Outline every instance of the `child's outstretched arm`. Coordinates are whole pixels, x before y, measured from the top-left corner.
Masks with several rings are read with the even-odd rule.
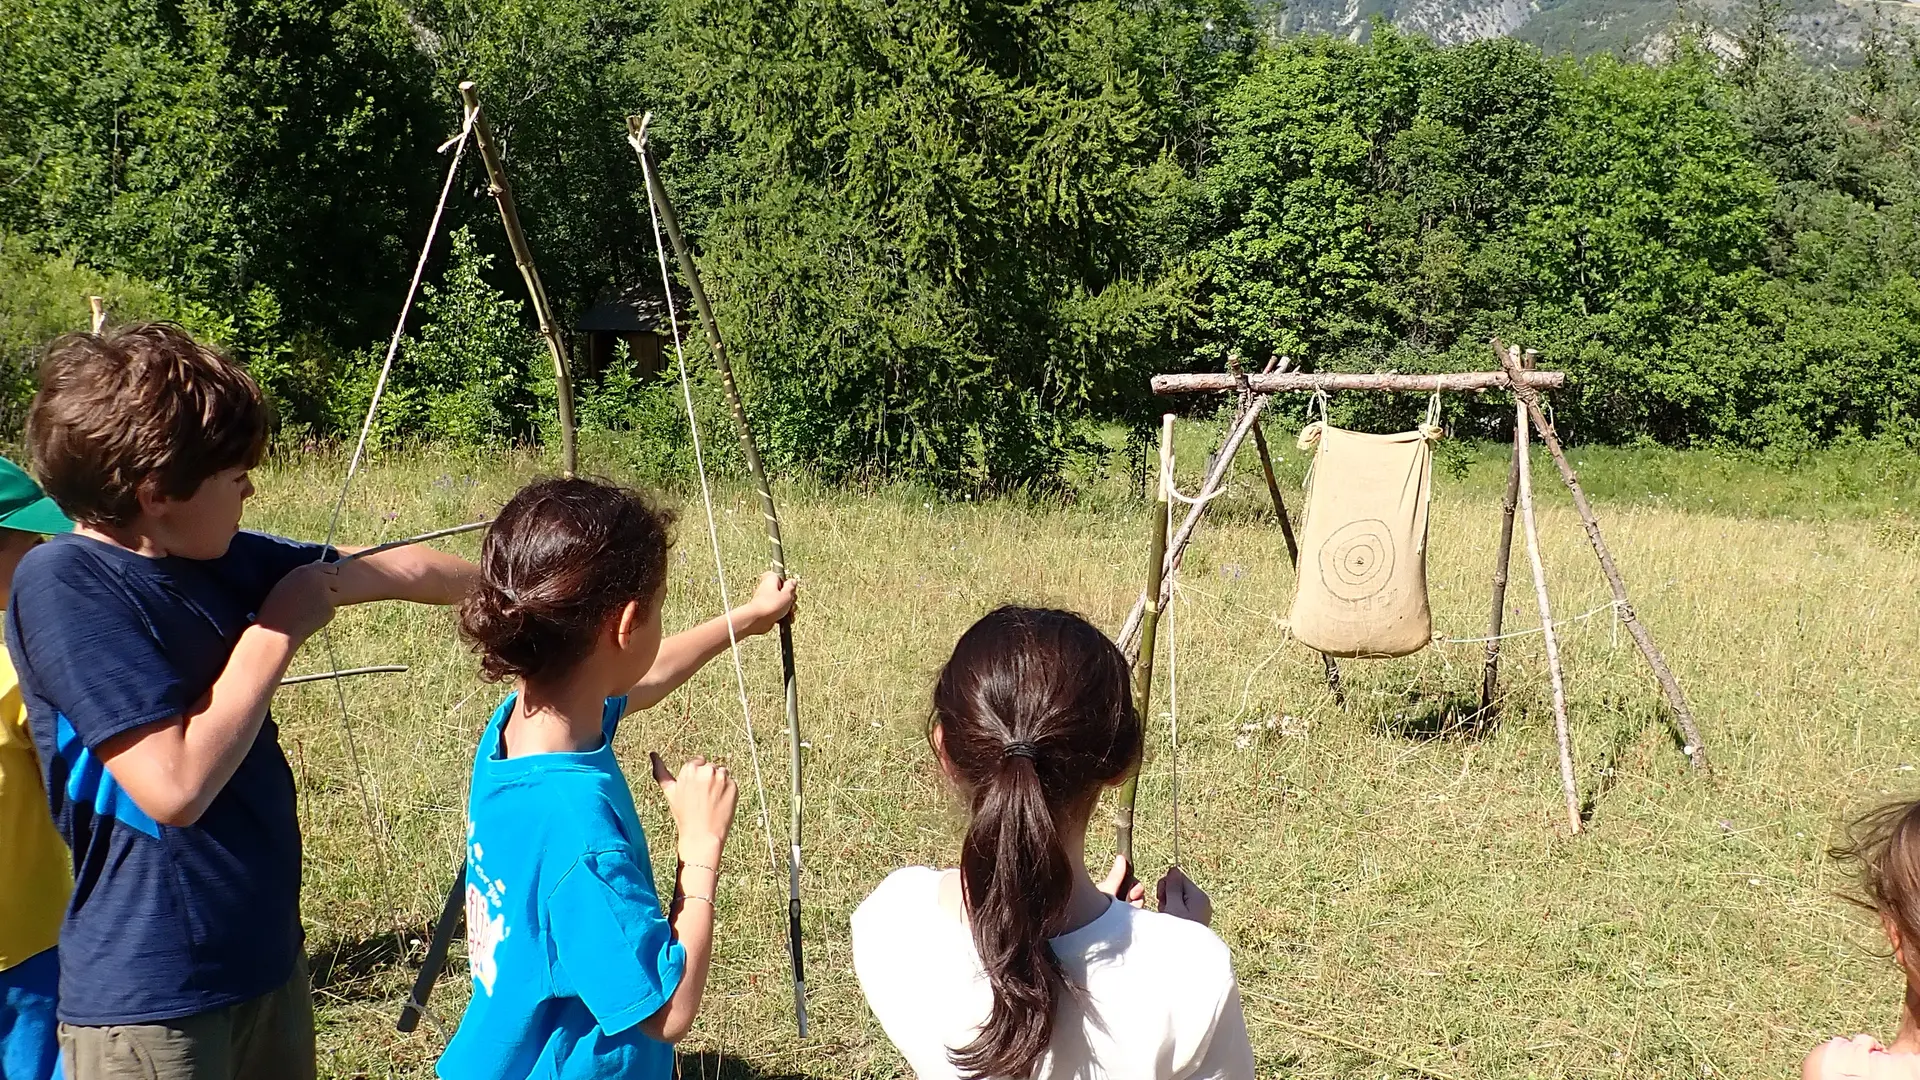
[[[676,824],[679,864],[670,918],[674,937],[686,953],[682,977],[665,1006],[641,1023],[641,1030],[656,1040],[674,1044],[688,1033],[699,1010],[711,963],[716,898],[721,860],[737,803],[738,787],[726,769],[696,757],[684,765],[677,778],[670,774],[657,754],[651,756],[653,772],[668,802]]]
[[[337,604],[346,605],[383,600],[400,600],[433,605],[449,605],[459,603],[479,580],[478,568],[467,560],[417,543],[346,563],[338,568]],[[337,549],[344,554],[351,554],[364,548],[344,547]]]
[[[627,713],[652,707],[677,689],[702,667],[728,648],[728,618],[723,615],[665,639],[651,668],[628,693]],[[782,581],[769,571],[760,578],[752,597],[734,610],[732,617],[735,636],[742,639],[766,633],[794,608],[796,583],[792,578]]]

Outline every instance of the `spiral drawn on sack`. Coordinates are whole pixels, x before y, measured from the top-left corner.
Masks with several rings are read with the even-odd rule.
[[[1320,547],[1319,564],[1322,581],[1328,592],[1342,600],[1357,601],[1367,599],[1385,588],[1392,579],[1396,556],[1392,534],[1386,523],[1378,519],[1361,519],[1347,524],[1333,532]]]

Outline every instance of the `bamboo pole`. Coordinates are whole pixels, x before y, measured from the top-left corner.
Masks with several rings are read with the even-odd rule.
[[[1682,752],[1711,779],[1714,772],[1685,696],[1669,666],[1630,603],[1623,579],[1604,540],[1592,506],[1564,452],[1554,428],[1540,406],[1538,394],[1524,381],[1515,385],[1515,393],[1543,439],[1571,494],[1591,545],[1609,582],[1619,616],[1653,671],[1685,741]],[[1502,342],[1495,338],[1493,346],[1510,370],[1517,368]]]
[[[711,305],[645,138],[649,116],[628,116],[629,141],[640,160],[651,203],[675,253],[682,275],[693,299],[721,378],[724,393],[736,426],[743,457],[759,495],[771,556],[771,568],[782,582],[788,577],[780,522],[770,486]],[[784,704],[789,753],[790,804],[788,937],[797,1027],[802,1038],[808,1036],[800,896],[803,782],[800,727],[791,611],[777,625],[784,686]]]
[[[1270,399],[1263,393],[1254,396],[1240,418],[1230,429],[1197,497],[1189,507],[1185,517],[1168,542],[1164,561],[1167,571],[1177,570],[1208,501],[1220,488],[1236,454]],[[1144,594],[1133,606],[1114,640],[1131,662],[1136,652],[1136,642],[1149,598]],[[1168,598],[1168,588],[1163,577],[1155,609],[1164,608]]]
[[[527,288],[540,330],[554,362],[564,476],[573,477],[578,469],[570,363],[566,346],[554,318],[519,217],[510,185],[500,157],[498,147],[480,105],[476,83],[464,80],[458,87],[464,102],[472,117],[475,139],[489,178],[489,190],[497,204],[516,265]]]
[[[1581,830],[1577,788],[1572,755],[1563,673],[1538,537],[1527,456],[1528,441],[1526,405],[1516,402],[1516,451],[1518,455],[1518,499],[1533,576],[1550,677],[1561,779],[1571,833],[1578,834]]]
[[[91,294],[88,298],[91,315],[90,332],[95,335],[101,334],[106,326],[107,316],[104,297]]]
[[[1162,416],[1159,458],[1159,481],[1149,529],[1149,554],[1146,583],[1141,594],[1142,603],[1161,595],[1166,559],[1171,509],[1170,489],[1173,463],[1173,432],[1175,417],[1169,413]],[[1139,722],[1144,728],[1151,713],[1151,694],[1158,615],[1163,603],[1157,600],[1145,609],[1139,628],[1139,650],[1133,662],[1133,700]],[[1114,814],[1116,852],[1125,861],[1128,879],[1132,879],[1134,814],[1141,760],[1136,760],[1129,770],[1116,799]],[[1124,896],[1133,881],[1124,880],[1119,893]]]
[[[1492,581],[1488,638],[1486,642],[1480,707],[1474,718],[1475,725],[1485,725],[1497,716],[1498,674],[1505,599],[1509,576],[1513,535],[1523,457],[1525,453],[1526,434],[1523,423],[1514,433],[1511,446],[1509,475],[1502,508],[1502,518]]]
[[[1511,385],[1506,371],[1429,374],[1368,373],[1307,373],[1293,372],[1240,376],[1230,373],[1165,374],[1151,377],[1152,392],[1163,395],[1199,392],[1236,390],[1246,388],[1257,394],[1294,391],[1333,390],[1366,390],[1412,392],[1475,392],[1506,389]],[[1533,389],[1555,389],[1565,384],[1565,372],[1528,372],[1521,376],[1523,383]]]

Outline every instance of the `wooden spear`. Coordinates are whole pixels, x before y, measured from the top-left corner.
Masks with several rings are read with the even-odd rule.
[[[95,335],[99,335],[104,330],[107,320],[107,314],[105,306],[105,297],[91,294],[88,298],[91,316],[91,327],[90,332]]]
[[[780,523],[774,498],[707,294],[645,139],[648,117],[629,116],[629,140],[640,161],[652,204],[674,251],[709,342],[736,427],[742,453],[760,498],[774,573],[783,581],[788,577]],[[777,623],[783,674],[785,715],[789,749],[790,821],[788,933],[797,1025],[803,1039],[808,1033],[800,897],[803,780],[802,776],[801,737],[792,633],[791,612]]]
[[[514,259],[525,284],[542,334],[554,362],[564,476],[571,478],[576,473],[577,461],[570,363],[564,340],[557,325],[520,221],[511,188],[502,164],[497,145],[480,105],[476,83],[463,80],[458,89],[472,118],[474,136],[489,178],[489,189],[497,204]]]
[[[1159,481],[1149,527],[1149,555],[1146,584],[1141,596],[1146,605],[1139,626],[1139,650],[1133,662],[1133,701],[1139,721],[1144,728],[1151,713],[1151,694],[1157,624],[1166,558],[1170,517],[1170,490],[1173,455],[1174,414],[1164,414],[1162,418],[1159,460],[1160,464]],[[1123,897],[1132,882],[1134,813],[1141,761],[1135,760],[1119,791],[1113,816],[1117,854],[1125,860],[1128,880],[1123,881],[1120,892]]]
[[[1549,668],[1562,787],[1571,831],[1577,835],[1581,830],[1576,778],[1573,763],[1563,673],[1538,538],[1528,463],[1527,417],[1525,404],[1516,404],[1516,450],[1518,454],[1518,499],[1536,590],[1536,596]]]
[[[376,665],[334,670],[281,678],[279,685],[286,686],[368,674],[393,673],[406,673],[409,669],[404,665]]]
[[[1592,547],[1611,588],[1618,613],[1648,663],[1664,693],[1685,742],[1683,753],[1711,779],[1713,771],[1689,705],[1674,675],[1628,599],[1624,581],[1606,545],[1591,504],[1565,454],[1553,426],[1540,405],[1539,395],[1524,375],[1513,380],[1512,388],[1540,433],[1574,501]],[[1491,343],[1511,375],[1519,375],[1518,365],[1504,343],[1497,338]]]

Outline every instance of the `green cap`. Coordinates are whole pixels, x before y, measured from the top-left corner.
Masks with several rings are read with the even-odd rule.
[[[25,471],[9,460],[0,457],[0,528],[43,534],[64,533],[74,528],[72,522]]]

